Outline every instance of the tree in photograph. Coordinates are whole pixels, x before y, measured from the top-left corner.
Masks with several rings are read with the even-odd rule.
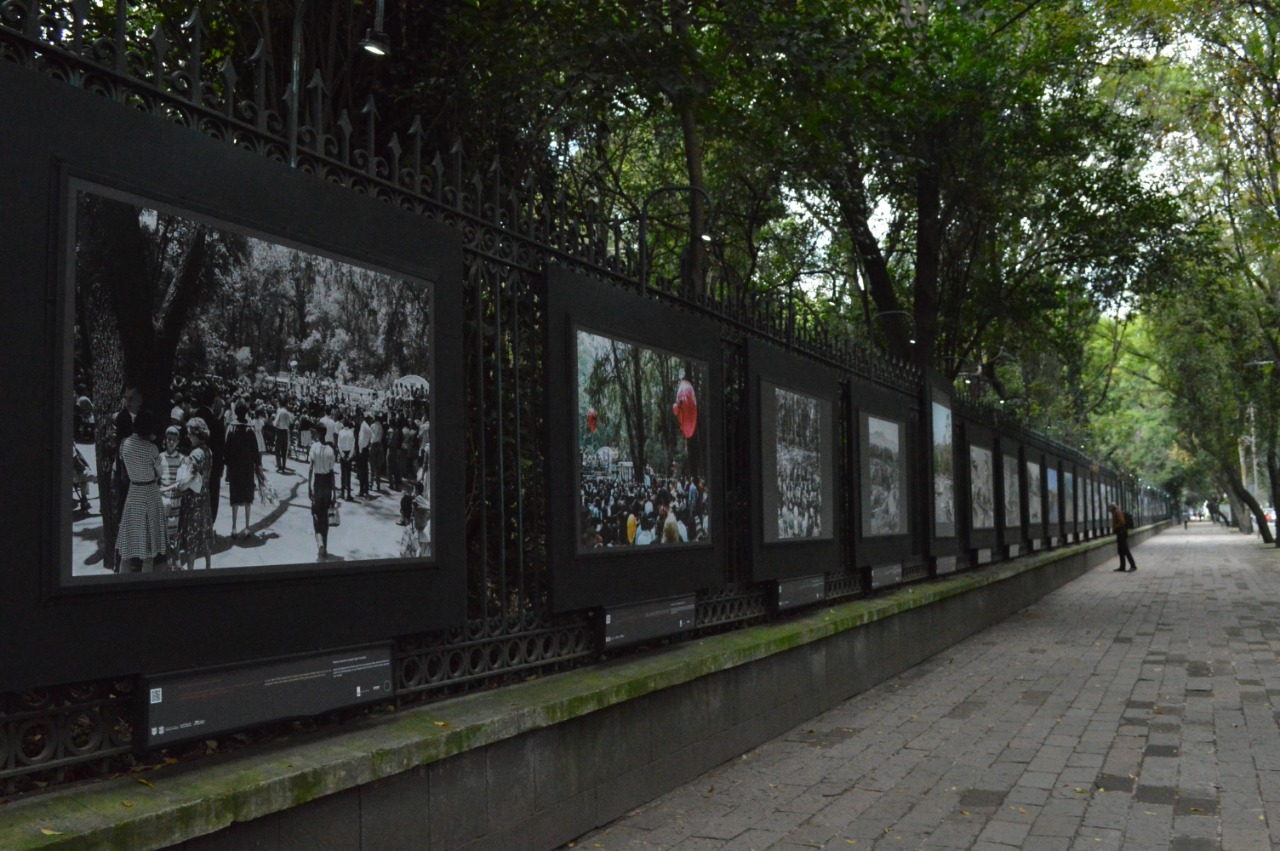
[[[132,204],[81,190],[76,197],[75,272],[80,366],[90,379],[96,409],[109,414],[99,417],[95,445],[104,527],[108,553],[114,545],[118,496],[107,472],[114,468],[118,448],[111,420],[126,387],[137,387],[143,395],[144,406],[158,413],[167,410],[176,352],[186,332],[197,321],[217,283],[229,277],[243,260],[246,248],[244,237],[224,233],[182,217],[143,209]]]

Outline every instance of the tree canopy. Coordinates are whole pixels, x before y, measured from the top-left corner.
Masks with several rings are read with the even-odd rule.
[[[328,89],[303,108],[357,114],[374,94],[382,126],[415,134],[427,149],[465,151],[474,162],[494,162],[510,181],[616,223],[632,244],[619,250],[649,259],[643,272],[693,294],[752,302],[785,294],[800,321],[825,324],[965,386],[1067,442],[1099,448],[1167,483],[1186,483],[1210,467],[1229,491],[1229,451],[1248,431],[1274,493],[1276,481],[1280,287],[1275,276],[1280,242],[1280,10],[1267,3],[1209,0],[1098,5],[1072,0],[930,3],[831,0],[609,0],[587,4],[557,0],[449,0],[386,4],[392,55],[378,64],[360,54],[357,41],[372,21],[372,0],[309,3],[300,18],[304,67],[318,67]],[[209,66],[254,55],[270,69],[272,102],[284,98],[296,2],[241,0],[204,11],[204,49]],[[189,16],[170,1],[128,4],[130,26],[178,41],[192,37]],[[106,27],[112,4],[91,5]]]

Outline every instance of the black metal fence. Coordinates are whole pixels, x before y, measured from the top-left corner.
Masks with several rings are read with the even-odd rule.
[[[595,661],[599,655],[591,613],[551,614],[547,537],[548,497],[545,473],[544,320],[539,284],[551,264],[599,279],[602,285],[638,289],[633,236],[625,226],[570,207],[530,186],[508,180],[499,163],[473,163],[459,146],[441,154],[424,150],[421,126],[383,128],[372,98],[355,109],[324,102],[328,82],[307,72],[282,86],[260,52],[213,66],[201,45],[205,30],[198,7],[184,25],[187,42],[172,44],[159,30],[141,34],[126,2],[109,14],[89,3],[4,0],[0,4],[0,60],[273,161],[450,226],[465,237],[465,358],[467,407],[467,620],[463,628],[396,639],[396,694],[401,702],[424,700]],[[0,695],[0,789],[22,789],[85,770],[111,770],[113,758],[130,752],[137,707],[137,680],[126,678]],[[795,301],[722,286],[694,295],[663,279],[650,287],[652,296],[713,318],[722,326],[726,424],[745,418],[746,343],[763,338],[908,398],[921,399],[925,378],[918,371],[855,345],[838,329],[797,316]],[[698,631],[724,629],[769,617],[767,590],[749,580],[746,534],[731,534],[722,585],[698,596]],[[749,523],[747,453],[742,432],[727,429],[723,516],[739,526]],[[827,599],[851,598],[871,589],[865,572],[851,569],[827,576]],[[1001,431],[1023,435],[1009,416],[960,402],[963,415]],[[902,582],[929,575],[924,558],[907,567]],[[295,100],[295,86],[302,78],[314,82]],[[286,97],[274,103],[267,93],[281,91]],[[1164,510],[1153,502],[1147,520]],[[1139,491],[1128,488],[1130,505]]]

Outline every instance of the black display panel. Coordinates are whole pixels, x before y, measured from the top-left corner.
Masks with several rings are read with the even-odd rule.
[[[0,205],[0,224],[6,235],[5,260],[0,269],[8,319],[0,356],[21,368],[0,371],[0,438],[24,451],[0,454],[0,498],[12,536],[0,559],[0,690],[241,663],[334,647],[356,646],[457,625],[466,618],[463,359],[432,354],[462,351],[463,244],[457,231],[405,210],[132,110],[17,69],[0,67],[0,115],[22,115],[21,122],[0,122],[0,142],[20,169],[11,171],[5,185],[23,204]],[[112,427],[128,383],[152,385],[157,417],[167,415],[173,386],[135,376],[167,358],[180,376],[229,376],[244,364],[257,384],[260,352],[271,344],[264,330],[258,342],[228,336],[226,327],[193,329],[239,302],[246,316],[260,322],[268,288],[241,252],[285,252],[292,259],[268,266],[292,284],[306,278],[291,272],[293,262],[329,273],[396,283],[398,297],[428,299],[395,314],[426,328],[425,355],[398,367],[430,384],[429,555],[402,552],[403,527],[378,521],[360,554],[339,548],[362,524],[344,505],[332,540],[335,558],[318,559],[314,537],[300,556],[274,553],[260,564],[233,566],[227,559],[270,553],[289,538],[267,539],[281,502],[307,498],[277,485],[277,505],[265,508],[255,491],[249,525],[257,539],[232,538],[218,526],[209,570],[171,571],[123,575],[104,569],[107,547],[83,547],[101,502],[92,487],[84,515],[71,485],[86,474],[75,458],[77,442],[98,444],[97,429]],[[163,291],[189,299],[186,318],[155,282],[174,275],[201,278],[204,300],[173,279]],[[105,286],[76,292],[78,275],[140,277],[132,286]],[[149,338],[175,347],[138,354],[140,323],[165,330]],[[92,374],[77,374],[77,344],[100,353]],[[96,410],[90,429],[75,405],[79,386]],[[76,330],[90,316],[116,316],[86,337]],[[369,502],[371,513],[398,503],[398,495],[384,493]],[[84,223],[121,239],[79,238]],[[154,236],[162,221],[178,242],[164,243]],[[307,546],[307,538],[295,532],[292,547]],[[129,355],[113,334],[131,339]],[[163,254],[177,246],[186,262]],[[373,388],[391,397],[394,383]],[[268,480],[275,470],[266,446]]]
[[[750,411],[751,503],[753,536],[752,575],[756,581],[808,576],[841,569],[840,546],[843,516],[837,484],[840,467],[837,440],[837,419],[842,409],[842,388],[836,371],[757,341],[748,344],[748,407]]]
[[[933,497],[934,536],[938,538],[954,537],[957,533],[955,448],[953,414],[947,398],[938,393],[933,393],[930,406]]]
[[[696,595],[689,594],[671,598],[606,608],[603,613],[601,643],[606,649],[614,649],[637,643],[661,638],[689,630],[696,626]]]
[[[848,439],[856,454],[852,470],[854,479],[849,490],[855,502],[851,512],[855,523],[854,561],[859,568],[879,567],[895,562],[902,574],[902,564],[920,555],[919,517],[928,513],[927,504],[916,490],[915,482],[928,481],[922,478],[920,456],[920,401],[914,397],[855,381],[850,384],[852,410]],[[876,582],[891,582],[892,571],[880,570]]]
[[[864,412],[859,418],[860,448],[862,452],[860,491],[862,498],[861,526],[863,538],[903,536],[909,532],[909,487],[907,424],[901,419]]]
[[[207,737],[276,720],[312,716],[341,708],[394,699],[392,645],[385,644],[209,670],[177,673],[145,678],[142,686],[146,696],[141,745],[147,750],[191,739]]]
[[[997,500],[1001,497],[1004,483],[1001,476],[999,451],[993,430],[970,421],[962,423],[963,442],[961,448],[965,466],[961,481],[963,485],[964,524],[967,544],[972,562],[980,564],[992,560],[991,552],[998,546],[999,540],[997,533],[1003,507]]]
[[[969,447],[971,527],[974,531],[994,529],[996,524],[996,513],[994,480],[995,466],[993,450],[989,447],[971,443]]]
[[[332,256],[165,204],[72,178],[67,187],[67,283],[74,320],[71,370],[76,385],[73,434],[76,457],[84,460],[87,480],[63,533],[70,545],[61,578],[110,577],[122,582],[160,573],[194,579],[214,571],[260,572],[295,565],[355,566],[399,560],[433,564],[432,506],[439,500],[431,448],[438,445],[432,414],[436,346],[433,297],[441,285]],[[122,397],[117,408],[97,411],[95,403]]]
[[[999,438],[997,445],[1000,472],[999,479],[1000,488],[999,497],[1001,538],[1002,544],[1015,546],[1021,543],[1023,536],[1024,504],[1023,471],[1020,446],[1006,438]]]
[[[554,268],[548,278],[548,474],[551,510],[549,547],[553,569],[553,605],[558,611],[674,597],[718,583],[723,576],[722,372],[719,331],[715,324],[639,293],[597,282]]]

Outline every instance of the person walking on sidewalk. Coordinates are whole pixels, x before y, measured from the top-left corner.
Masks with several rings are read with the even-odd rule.
[[[1128,572],[1136,571],[1136,564],[1128,545],[1128,534],[1130,526],[1129,515],[1119,509],[1115,503],[1108,503],[1107,507],[1112,517],[1113,532],[1116,536],[1118,553],[1120,560],[1120,566],[1113,572],[1126,572],[1126,559],[1129,565]]]

